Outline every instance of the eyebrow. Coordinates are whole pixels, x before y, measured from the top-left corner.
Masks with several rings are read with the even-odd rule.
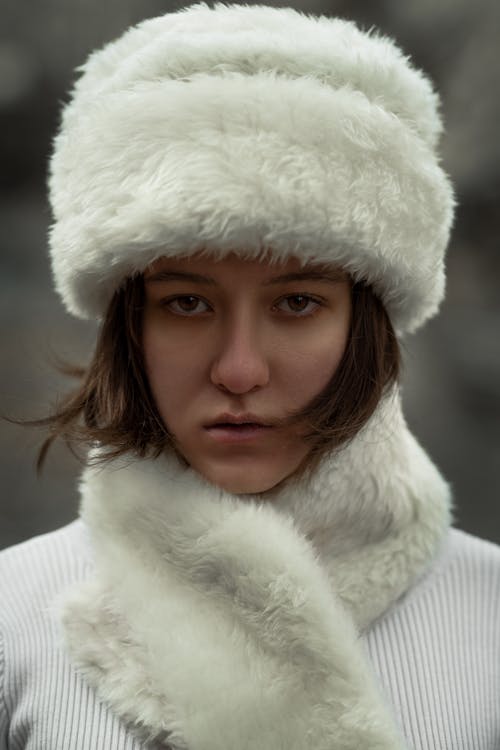
[[[326,281],[332,283],[337,283],[346,279],[347,275],[344,271],[334,269],[330,271],[311,271],[313,270],[293,272],[274,277],[264,282],[262,286],[267,286],[294,281],[303,281],[307,280]],[[186,281],[213,286],[217,286],[217,281],[211,277],[190,272],[170,271],[166,270],[155,273],[150,276],[145,277],[145,282]]]
[[[167,271],[160,271],[149,276],[145,277],[146,282],[183,281],[188,281],[211,285],[217,285],[217,282],[213,278],[189,272]]]
[[[322,271],[317,271],[307,270],[309,271],[298,272],[294,272],[274,277],[263,284],[265,286],[292,281],[312,280],[325,281],[333,283],[337,283],[346,279],[347,278],[346,273],[340,270]]]

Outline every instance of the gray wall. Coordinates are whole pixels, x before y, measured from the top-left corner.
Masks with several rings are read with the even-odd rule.
[[[499,203],[500,140],[498,136],[500,75],[497,33],[500,23],[500,4],[494,0],[351,0],[329,3],[289,3],[303,11],[348,17],[396,37],[415,62],[432,76],[442,95],[447,132],[444,143],[444,165],[456,184],[458,199],[458,216],[449,252],[447,299],[440,316],[417,335],[405,341],[404,401],[408,420],[421,441],[455,489],[457,526],[500,543],[500,512],[497,501],[500,482],[499,441],[500,390]],[[54,356],[84,363],[93,343],[94,327],[68,318],[52,289],[45,241],[50,218],[44,187],[47,160],[60,106],[71,83],[73,69],[95,47],[120,34],[127,26],[141,19],[182,6],[154,0],[41,0],[26,4],[11,0],[2,11],[0,39],[0,146],[1,338],[0,413],[22,418],[42,416],[70,384],[54,374]],[[34,459],[43,433],[1,421],[0,546],[6,546],[71,520],[77,512],[77,462],[63,446],[54,451],[40,480],[34,474]]]

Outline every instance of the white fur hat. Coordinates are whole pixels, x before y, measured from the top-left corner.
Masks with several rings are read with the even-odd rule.
[[[304,261],[338,263],[358,279],[367,280],[381,297],[398,332],[413,331],[436,311],[444,293],[444,257],[453,215],[453,191],[435,153],[441,129],[437,97],[425,75],[414,69],[390,39],[363,32],[346,20],[307,16],[289,8],[202,3],[143,22],[89,57],[63,115],[51,163],[50,196],[54,217],[49,241],[56,286],[70,312],[83,317],[102,317],[110,298],[125,277],[140,271],[159,256],[190,255],[203,249],[219,257],[233,250],[252,259],[269,252],[279,261],[295,256]]]

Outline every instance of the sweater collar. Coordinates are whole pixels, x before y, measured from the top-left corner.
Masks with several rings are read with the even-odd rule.
[[[115,711],[158,742],[180,750],[290,750],[370,747],[399,750],[404,745],[382,701],[358,641],[359,630],[369,627],[427,568],[437,553],[449,520],[449,489],[405,425],[397,393],[384,400],[364,429],[341,451],[324,459],[313,476],[288,483],[263,497],[236,496],[223,492],[168,455],[154,460],[121,459],[87,469],[83,477],[81,514],[90,531],[95,557],[95,577],[68,594],[62,613],[65,635],[72,659]]]

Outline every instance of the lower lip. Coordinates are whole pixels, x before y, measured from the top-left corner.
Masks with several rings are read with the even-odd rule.
[[[232,444],[255,441],[267,435],[271,428],[267,426],[248,425],[250,426],[227,427],[219,426],[207,428],[207,431],[213,440],[219,443]]]

